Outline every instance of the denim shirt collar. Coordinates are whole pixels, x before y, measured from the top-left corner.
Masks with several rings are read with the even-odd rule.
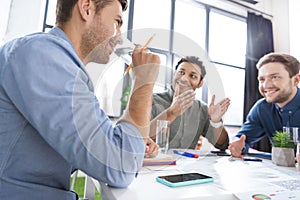
[[[63,30],[56,26],[52,28],[49,32],[49,34],[51,34],[59,37],[66,41],[69,45],[71,45],[75,52],[75,47],[73,45],[71,41],[68,37]]]
[[[91,89],[94,90],[93,84],[91,80],[92,80],[89,74],[86,69],[84,64],[80,59],[78,56],[74,46],[73,45],[73,44],[69,38],[65,33],[63,30],[56,26],[49,31],[49,34],[56,36],[62,39],[66,44],[67,45],[69,45],[72,49],[77,58],[78,64],[82,71],[89,77],[89,81],[88,84]]]

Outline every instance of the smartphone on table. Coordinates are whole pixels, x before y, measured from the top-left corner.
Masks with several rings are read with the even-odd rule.
[[[213,177],[210,177],[210,176],[198,173],[185,173],[183,174],[176,174],[172,175],[160,176],[156,177],[156,181],[161,183],[170,187],[177,187],[190,185],[206,183],[211,182],[213,182]]]

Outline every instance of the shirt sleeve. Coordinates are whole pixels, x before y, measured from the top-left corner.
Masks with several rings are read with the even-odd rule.
[[[124,122],[114,126],[103,111],[99,107],[98,101],[94,94],[92,83],[85,71],[81,63],[71,45],[66,45],[66,41],[60,41],[56,39],[52,39],[41,37],[31,39],[19,46],[10,54],[4,74],[4,88],[8,96],[19,111],[33,128],[37,131],[44,140],[74,168],[81,169],[89,175],[103,182],[116,187],[126,187],[132,180],[141,167],[145,149],[144,143],[137,129],[131,124]]]
[[[238,138],[242,136],[240,135],[244,135],[246,136],[245,147],[242,152],[243,154],[247,153],[249,148],[253,146],[253,144],[261,139],[264,135],[264,129],[261,123],[261,119],[260,118],[261,114],[260,113],[260,109],[261,101],[258,101],[252,108],[248,114],[246,120],[241,129],[237,134],[236,137]]]

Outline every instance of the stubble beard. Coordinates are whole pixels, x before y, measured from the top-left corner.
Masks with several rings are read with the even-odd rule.
[[[107,49],[107,43],[108,39],[104,40],[106,39],[102,36],[104,34],[99,31],[96,31],[96,29],[91,28],[84,33],[81,40],[80,47],[81,54],[84,59],[85,63],[92,62],[103,64],[105,64],[109,62],[109,56],[110,56]],[[96,37],[100,35],[101,37]]]
[[[282,89],[284,90],[280,89],[279,92],[279,94],[275,97],[273,99],[269,99],[266,95],[262,95],[265,96],[267,102],[270,103],[283,103],[289,99],[289,98],[292,94],[292,84],[290,81],[287,87],[286,88],[288,89]]]

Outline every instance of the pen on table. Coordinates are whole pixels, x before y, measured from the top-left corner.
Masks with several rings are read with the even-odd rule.
[[[244,156],[243,161],[251,161],[258,162],[262,162],[262,159],[258,158],[245,158]]]
[[[195,154],[187,152],[180,152],[177,150],[173,150],[173,153],[183,156],[188,157],[194,158],[198,158],[200,156],[197,154]]]
[[[258,158],[254,158],[246,157],[241,158],[233,157],[232,156],[228,159],[231,161],[234,161],[239,160],[246,161],[261,162],[262,162],[262,159]]]
[[[155,35],[154,33],[148,40],[142,48],[142,51],[144,51],[148,46],[153,39]],[[128,71],[129,73],[129,71],[132,67],[132,62],[126,69],[124,73],[125,75]]]

